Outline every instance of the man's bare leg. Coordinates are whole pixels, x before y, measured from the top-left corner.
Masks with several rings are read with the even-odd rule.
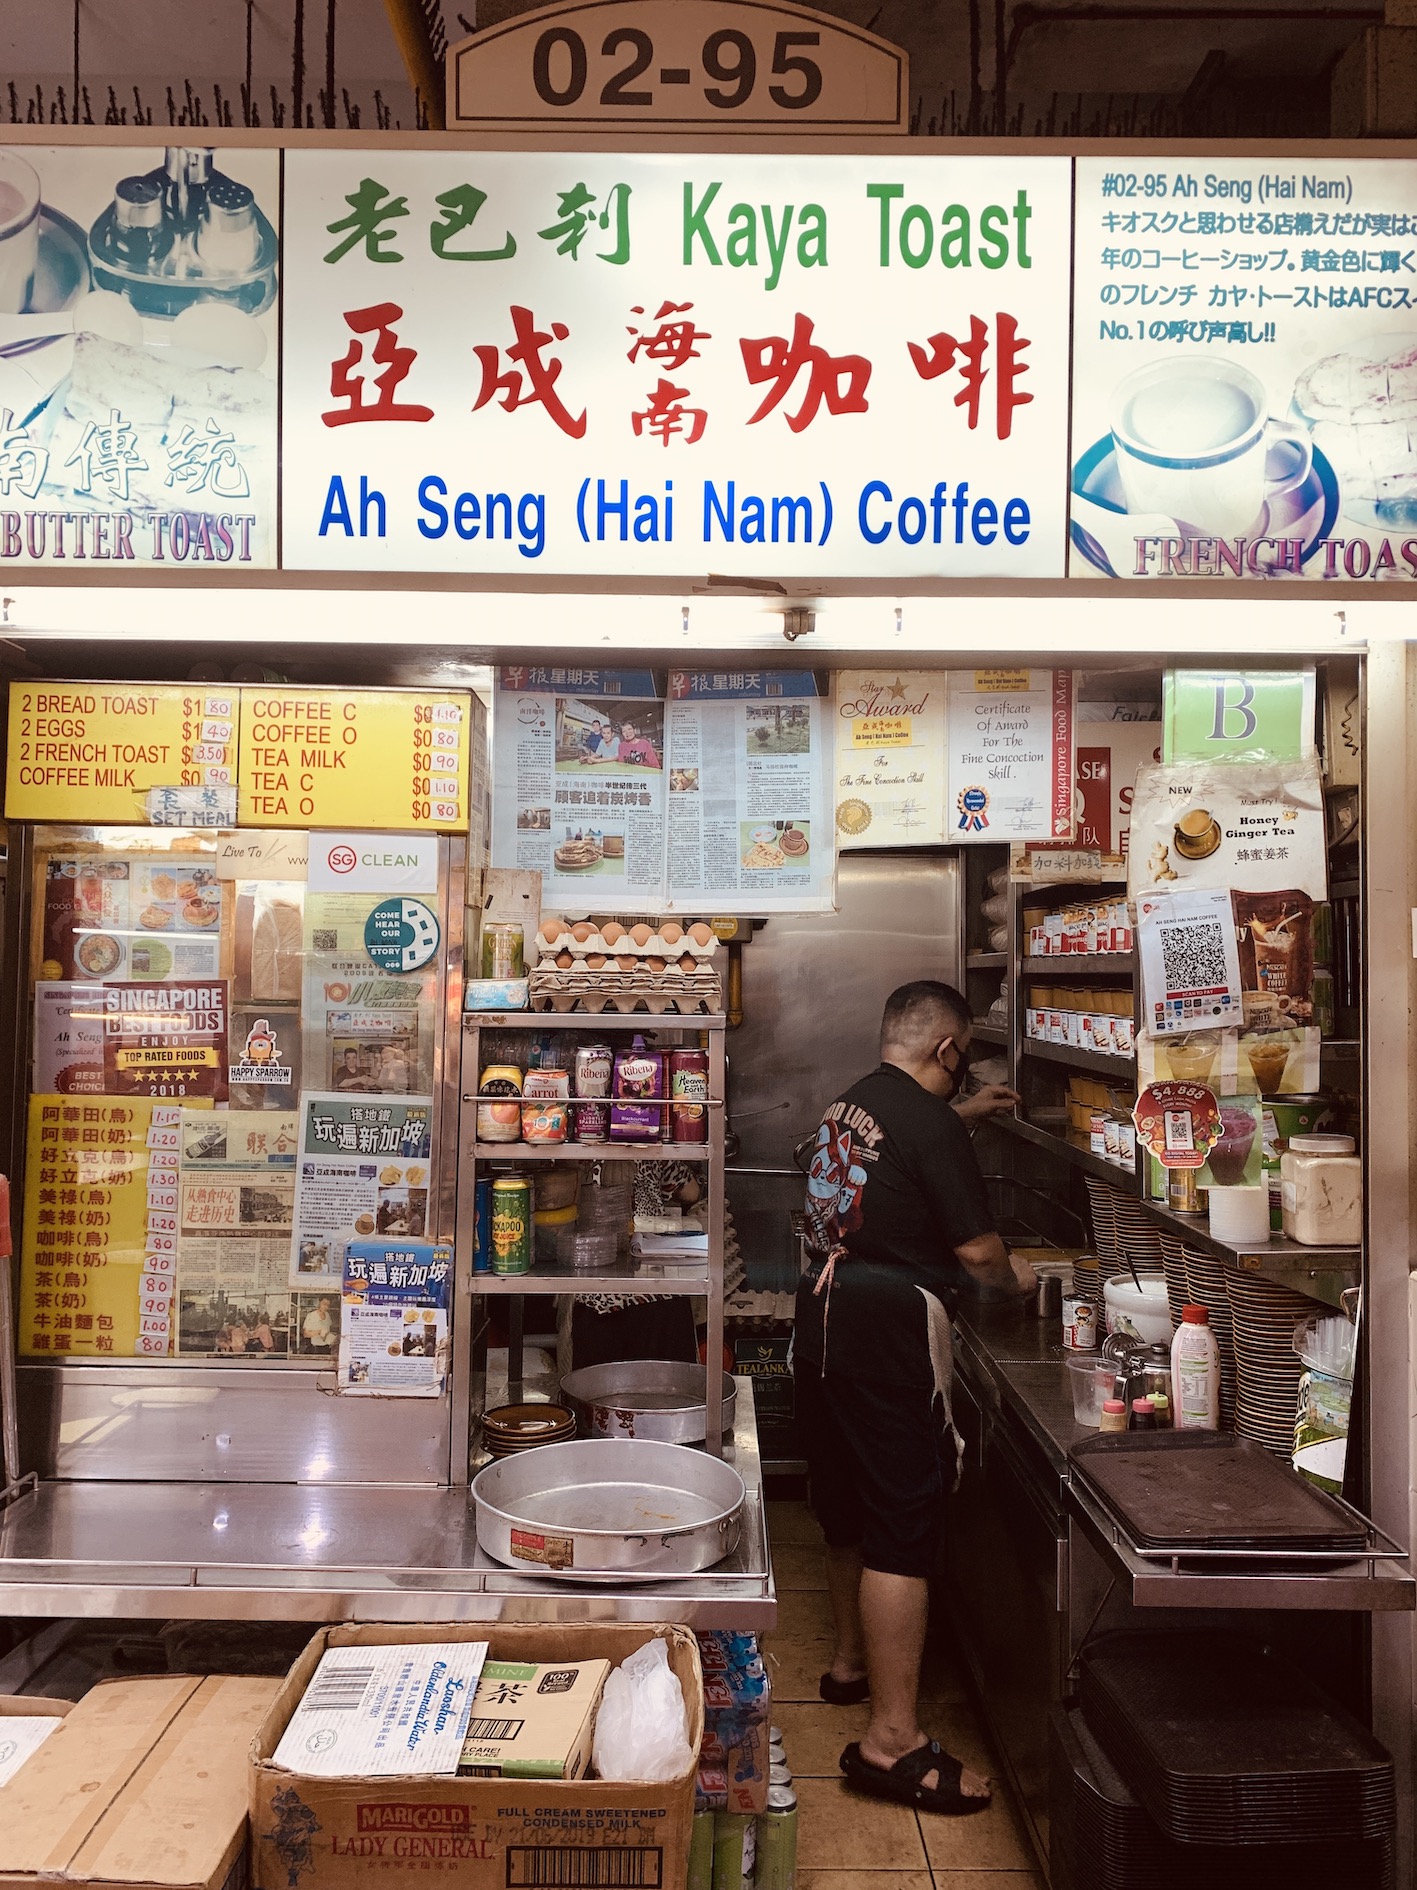
[[[928,1614],[928,1585],[926,1580],[865,1569],[859,1582],[859,1610],[871,1687],[871,1721],[860,1741],[862,1758],[885,1770],[929,1741],[918,1721],[918,1693]],[[961,1777],[960,1792],[967,1797],[990,1797],[988,1780],[966,1768]],[[920,1782],[930,1789],[940,1782],[933,1770]]]
[[[828,1546],[826,1552],[827,1581],[835,1633],[835,1648],[830,1670],[832,1678],[844,1684],[862,1680],[867,1672],[866,1646],[861,1615],[859,1593],[862,1571],[860,1547],[836,1548]]]

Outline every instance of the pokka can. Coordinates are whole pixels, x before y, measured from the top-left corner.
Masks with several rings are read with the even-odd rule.
[[[756,1820],[756,1839],[755,1890],[795,1890],[798,1823],[798,1801],[794,1790],[789,1784],[770,1784],[765,1809]]]
[[[692,1827],[686,1890],[713,1890],[714,1837],[715,1813],[707,1808],[695,1811]]]
[[[671,1140],[680,1143],[702,1143],[708,1140],[708,1053],[700,1049],[675,1049],[669,1055],[669,1088],[671,1100]]]
[[[750,1815],[719,1811],[714,1816],[712,1890],[742,1890],[754,1884],[756,1849],[755,1819]]]
[[[522,1275],[530,1272],[532,1261],[532,1212],[530,1183],[523,1177],[503,1177],[493,1181],[491,1224],[492,1272],[499,1275]]]

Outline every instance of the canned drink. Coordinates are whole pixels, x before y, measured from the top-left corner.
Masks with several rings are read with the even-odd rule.
[[[610,1097],[614,1054],[609,1044],[589,1044],[578,1047],[574,1055],[573,1094],[578,1098],[598,1099]]]
[[[585,1100],[578,1099],[571,1104],[572,1126],[574,1140],[584,1143],[603,1143],[609,1141],[610,1121],[610,1100],[591,1099]]]
[[[491,1227],[492,1205],[492,1182],[490,1177],[481,1177],[476,1181],[474,1193],[474,1247],[473,1272],[486,1274],[492,1272]]]
[[[793,1783],[793,1776],[784,1758],[779,1758],[774,1754],[770,1763],[769,1782],[770,1786],[777,1785],[790,1787]]]
[[[671,1140],[682,1143],[702,1143],[708,1140],[708,1053],[701,1049],[675,1049],[669,1055],[669,1092],[673,1103]]]
[[[692,1823],[688,1870],[685,1882],[686,1890],[712,1890],[713,1880],[715,1812],[708,1809],[695,1810]]]
[[[756,1853],[755,1819],[750,1815],[717,1811],[714,1815],[712,1890],[739,1890],[754,1884]]]
[[[1064,1296],[1062,1309],[1063,1343],[1065,1349],[1091,1351],[1097,1346],[1096,1311],[1090,1298],[1084,1296],[1076,1290]]]
[[[476,1135],[479,1142],[520,1142],[522,1133],[520,1100],[523,1089],[522,1071],[515,1065],[491,1066],[482,1069],[479,1080],[479,1100],[476,1113]]]
[[[532,1261],[532,1213],[530,1184],[521,1177],[505,1177],[493,1181],[491,1226],[492,1272],[499,1275],[522,1275],[530,1272]]]
[[[768,1791],[766,1809],[757,1819],[755,1890],[794,1890],[795,1882],[798,1822],[798,1800],[791,1785],[771,1784]]]
[[[523,925],[518,922],[493,921],[483,924],[481,943],[481,977],[488,980],[518,980],[525,976]]]
[[[1175,1212],[1195,1214],[1200,1211],[1197,1183],[1197,1170],[1192,1168],[1171,1168],[1166,1170],[1166,1204]]]

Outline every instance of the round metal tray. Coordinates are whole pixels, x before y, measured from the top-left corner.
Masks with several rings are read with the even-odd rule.
[[[706,1435],[706,1367],[685,1362],[642,1360],[601,1364],[574,1371],[561,1380],[561,1393],[574,1407],[586,1430],[595,1437],[644,1439],[674,1443],[701,1443]],[[733,1377],[725,1372],[722,1378],[722,1430],[733,1430],[736,1393]]]
[[[603,1439],[550,1445],[487,1465],[472,1481],[479,1547],[495,1560],[525,1571],[541,1570],[570,1579],[697,1572],[721,1561],[736,1548],[741,1533],[745,1486],[737,1470],[721,1460],[682,1446],[638,1439]]]

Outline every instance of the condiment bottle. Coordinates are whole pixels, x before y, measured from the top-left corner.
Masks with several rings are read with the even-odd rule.
[[[1155,1414],[1157,1429],[1172,1428],[1170,1399],[1166,1393],[1153,1392],[1147,1395]]]
[[[1292,1135],[1280,1161],[1283,1233],[1301,1245],[1357,1245],[1362,1239],[1362,1165],[1351,1136],[1324,1133]]]
[[[1217,1342],[1209,1326],[1208,1311],[1204,1306],[1187,1305],[1183,1308],[1182,1321],[1172,1340],[1172,1381],[1174,1402],[1173,1422],[1176,1429],[1219,1430],[1219,1356]]]
[[[1100,1430],[1104,1432],[1113,1431],[1121,1432],[1127,1430],[1127,1406],[1122,1400],[1113,1398],[1105,1400],[1102,1407]]]
[[[1157,1428],[1156,1413],[1149,1397],[1142,1397],[1132,1401],[1127,1427],[1129,1431],[1151,1431]]]

